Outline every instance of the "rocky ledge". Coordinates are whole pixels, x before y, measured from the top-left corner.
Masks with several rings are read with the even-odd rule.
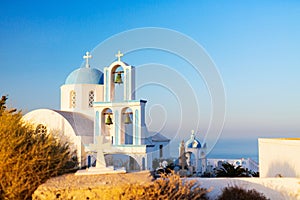
[[[92,175],[83,175],[77,176],[74,174],[69,174],[57,177],[50,179],[45,183],[39,186],[37,190],[34,192],[33,197],[34,200],[52,200],[65,199],[80,200],[103,199],[119,199],[120,190],[123,185],[134,183],[142,184],[153,181],[153,179],[149,171],[121,174]]]

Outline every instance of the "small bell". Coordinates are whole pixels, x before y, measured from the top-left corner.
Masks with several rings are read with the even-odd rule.
[[[131,124],[132,122],[132,121],[130,117],[130,113],[125,113],[125,119],[124,123],[127,124]]]
[[[117,72],[117,75],[116,75],[114,83],[121,84],[123,83],[122,79],[121,72]]]
[[[106,125],[110,125],[113,124],[112,120],[110,116],[111,115],[108,115],[105,122]]]

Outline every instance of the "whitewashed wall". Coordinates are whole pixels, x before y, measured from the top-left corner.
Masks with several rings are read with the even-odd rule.
[[[30,112],[26,114],[23,118],[23,120],[28,122],[36,126],[39,124],[42,124],[46,126],[48,130],[46,131],[50,132],[53,131],[54,133],[58,131],[59,133],[63,133],[63,134],[68,140],[72,147],[77,150],[77,154],[78,158],[82,158],[78,161],[80,166],[81,164],[85,158],[83,154],[84,150],[82,149],[83,147],[81,143],[81,139],[80,136],[76,136],[76,135],[72,127],[68,121],[62,116],[58,113],[52,110],[48,109],[39,109]]]
[[[91,107],[89,107],[89,92],[93,90],[95,94],[94,98],[94,102],[103,101],[103,85],[95,84],[71,84],[69,85],[62,85],[61,88],[61,110],[66,111],[70,111],[83,113],[91,117],[94,117],[94,109]],[[70,93],[72,90],[76,92],[76,104],[75,108],[70,108]]]
[[[290,177],[295,177],[300,178],[300,138],[268,138],[270,139],[262,138],[258,138],[259,148],[259,159],[260,173],[260,177]]]
[[[200,187],[210,189],[210,192],[208,194],[209,199],[216,200],[218,196],[222,194],[222,190],[226,187],[231,186],[237,186],[242,188],[246,190],[251,190],[253,189],[260,193],[262,193],[268,198],[272,200],[300,200],[300,178],[190,178],[187,180],[196,180],[200,183]]]

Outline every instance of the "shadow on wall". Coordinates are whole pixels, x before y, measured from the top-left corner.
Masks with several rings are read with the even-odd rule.
[[[297,174],[294,167],[290,166],[292,165],[286,162],[283,163],[279,162],[272,162],[268,169],[267,173],[266,174],[267,177],[297,177]]]
[[[273,188],[270,188],[259,183],[255,183],[260,179],[256,178],[197,178],[199,179],[195,179],[201,183],[201,187],[207,188],[211,188],[213,190],[207,194],[210,200],[211,199],[217,199],[219,195],[223,194],[222,193],[222,190],[226,187],[232,187],[237,186],[246,190],[251,190],[253,189],[260,193],[263,193],[267,198],[272,199],[280,200],[289,199],[289,197],[285,196],[281,191],[277,191]],[[266,184],[270,186],[270,183]]]
[[[138,171],[141,169],[140,166],[136,160],[131,156],[124,154],[106,154],[105,156],[105,160],[108,168],[108,166],[113,166],[117,169],[120,168],[125,167],[126,171],[129,172],[134,171]]]

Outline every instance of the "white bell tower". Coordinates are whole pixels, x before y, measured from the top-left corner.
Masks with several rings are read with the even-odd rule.
[[[95,120],[95,127],[94,136],[104,135],[106,140],[114,145],[142,145],[144,140],[142,140],[145,136],[146,131],[145,118],[145,106],[147,101],[143,100],[135,100],[135,68],[120,60],[123,55],[120,51],[116,54],[117,60],[109,66],[104,68],[104,100],[100,102],[94,102]]]
[[[104,70],[104,86],[105,84],[104,93],[104,101],[108,102],[111,101],[115,101],[116,99],[116,84],[118,84],[118,86],[122,86],[124,91],[123,99],[121,100],[125,101],[134,100],[135,98],[135,78],[134,67],[127,64],[121,61],[121,57],[124,55],[119,51],[117,55],[115,56],[119,59],[118,60],[112,63],[109,67],[105,67]]]

